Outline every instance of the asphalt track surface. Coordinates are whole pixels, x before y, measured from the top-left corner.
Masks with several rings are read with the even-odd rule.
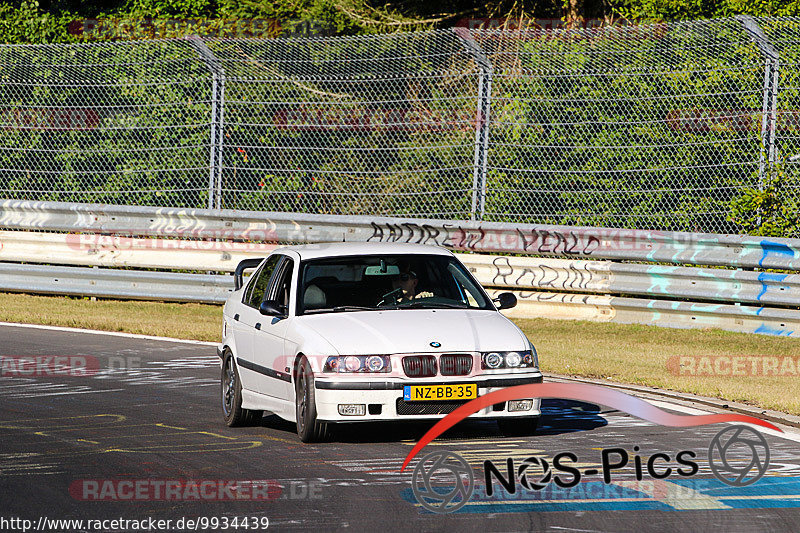
[[[604,484],[601,476],[586,476],[576,490],[519,490],[513,495],[475,496],[456,512],[441,515],[421,509],[411,491],[412,469],[398,471],[404,457],[431,424],[375,424],[343,426],[329,443],[302,444],[292,425],[267,414],[257,427],[227,428],[222,421],[219,397],[219,364],[213,346],[71,332],[0,326],[0,356],[87,356],[96,358],[99,370],[90,376],[5,376],[0,379],[0,518],[41,519],[153,519],[269,517],[269,530],[434,531],[771,531],[800,530],[800,441],[767,435],[772,459],[766,476],[749,487],[730,487],[713,478],[705,460],[709,444],[722,425],[685,429],[661,427],[601,406],[565,400],[545,400],[541,429],[531,438],[502,437],[493,422],[464,422],[422,451],[449,450],[462,455],[474,468],[479,492],[483,483],[483,462],[488,459],[503,468],[507,458],[550,457],[567,450],[579,456],[581,468],[599,467],[602,448],[621,447],[631,452],[637,445],[643,458],[660,451],[674,457],[679,450],[696,451],[700,469],[695,477],[672,477],[657,482],[646,477],[636,486],[633,465],[614,472],[611,485]],[[129,500],[90,501],[94,493],[80,493],[88,481],[182,480],[269,481],[269,498],[255,501],[184,499],[179,501]]]

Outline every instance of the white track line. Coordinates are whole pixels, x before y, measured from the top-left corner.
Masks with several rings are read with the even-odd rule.
[[[16,327],[89,334],[98,335],[105,335],[139,339],[181,343],[210,346],[217,346],[218,343],[194,340],[186,340],[167,337],[163,337],[119,332],[114,332],[55,326],[0,322],[0,327]],[[711,412],[666,401],[652,400],[645,400],[650,403],[657,406],[688,414],[709,414]],[[752,426],[760,431],[771,435],[796,442],[800,442],[800,434],[793,431],[785,427],[783,433],[757,426]]]
[[[114,332],[76,328],[55,326],[4,322],[0,322],[0,327],[13,327],[37,329],[99,335],[103,335],[159,341],[211,346],[216,346],[220,343],[194,340],[188,340],[165,337],[119,332]]]
[[[800,442],[800,434],[793,429],[783,425],[783,432],[776,431],[763,427],[750,424],[745,424],[763,433],[776,437],[782,438],[796,442]],[[692,415],[709,414],[714,414],[710,412],[666,401],[652,400],[647,401],[655,406],[677,411]]]

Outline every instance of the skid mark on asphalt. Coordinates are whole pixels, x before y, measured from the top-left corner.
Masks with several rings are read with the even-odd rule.
[[[1,390],[0,388],[0,395],[14,399],[19,399],[74,395],[85,394],[99,394],[123,391],[125,389],[99,389],[86,385],[71,384],[63,382],[55,383],[31,378],[9,377],[3,377],[4,382]]]
[[[257,448],[263,444],[262,440],[254,440],[252,436],[232,437],[209,431],[192,429],[161,423],[134,423],[123,415],[111,414],[85,415],[84,416],[0,421],[0,429],[6,430],[11,447],[20,447],[19,451],[0,455],[0,475],[54,474],[64,471],[62,465],[67,461],[74,462],[75,458],[108,453],[170,453],[200,453],[243,450]]]
[[[532,441],[523,439],[485,438],[480,440],[470,439],[454,439],[443,441],[433,441],[428,447],[443,447],[454,450],[468,462],[476,472],[482,471],[484,460],[490,460],[496,463],[504,463],[509,456],[518,462],[530,457],[550,458],[545,450],[531,447]],[[414,459],[403,473],[400,470],[408,449],[416,443],[413,441],[401,441],[405,447],[394,457],[352,460],[342,460],[324,461],[328,464],[350,472],[370,475],[368,483],[390,484],[409,483],[419,458]],[[573,465],[580,468],[600,468],[600,463],[580,462]],[[447,474],[443,472],[442,477],[446,478]],[[438,479],[435,474],[433,480]]]
[[[155,367],[159,367],[165,369],[189,369],[212,368],[220,368],[220,358],[216,356],[198,356],[194,357],[187,357],[169,360],[170,361],[148,361],[147,365]]]
[[[182,370],[199,370],[219,367],[219,359],[215,356],[191,356],[162,361],[141,361],[136,357],[132,357],[131,361],[137,361],[137,367],[117,366],[103,368],[92,374],[84,377],[84,381],[77,383],[71,382],[72,378],[64,378],[58,382],[44,381],[40,378],[16,376],[4,378],[3,386],[0,390],[0,396],[15,399],[19,399],[86,394],[100,394],[126,391],[121,386],[154,386],[171,389],[219,386],[218,378],[181,374],[176,373]],[[98,388],[95,383],[108,383],[112,388]],[[131,351],[133,355],[141,352]]]
[[[191,356],[162,361],[146,361],[142,366],[107,368],[97,372],[92,378],[100,380],[111,380],[122,385],[145,386],[156,386],[171,389],[219,386],[219,379],[215,377],[202,377],[195,375],[176,374],[176,371],[219,368],[219,358],[215,356]]]

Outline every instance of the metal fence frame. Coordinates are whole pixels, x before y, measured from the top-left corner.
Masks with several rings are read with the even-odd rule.
[[[469,30],[462,28],[452,28],[453,33],[461,42],[478,67],[478,91],[476,105],[476,121],[474,151],[473,185],[470,220],[484,221],[485,211],[487,169],[489,165],[489,135],[491,119],[493,65]],[[761,151],[759,167],[759,188],[763,188],[766,170],[777,162],[777,151],[775,139],[778,103],[780,55],[753,17],[745,15],[734,17],[742,26],[743,30],[759,49],[765,59],[761,135]],[[211,159],[211,179],[209,185],[209,208],[222,209],[222,147],[223,143],[225,98],[225,72],[211,50],[197,37],[190,40],[212,73],[212,92],[214,99],[211,115],[212,154]]]
[[[775,139],[777,115],[777,104],[779,88],[778,82],[779,76],[780,57],[778,52],[770,42],[757,23],[751,16],[741,15],[736,17],[752,40],[757,45],[765,60],[761,136],[761,152],[759,168],[759,189],[763,190],[767,165],[774,165],[776,161],[776,146]]]
[[[793,56],[795,39],[800,32],[800,19],[755,19],[747,16],[663,26],[672,32],[664,49],[677,54],[709,46],[709,52],[698,52],[701,59],[710,62],[697,68],[698,72],[714,72],[713,56],[716,50],[727,50],[731,44],[745,51],[746,59],[738,67],[727,58],[720,68],[735,67],[746,73],[747,82],[730,88],[725,98],[717,98],[709,87],[715,85],[704,85],[694,93],[682,85],[663,99],[657,94],[646,94],[658,102],[652,106],[637,107],[630,93],[621,97],[622,105],[633,105],[620,117],[622,128],[631,129],[639,118],[633,116],[642,113],[642,124],[656,118],[665,124],[669,119],[662,116],[666,110],[680,110],[680,106],[692,106],[696,98],[701,109],[704,101],[706,106],[719,108],[718,111],[730,111],[732,114],[752,112],[753,119],[760,114],[760,132],[749,124],[745,133],[728,136],[732,138],[684,139],[676,134],[676,137],[664,137],[664,146],[657,144],[659,136],[648,137],[643,141],[650,153],[641,159],[622,159],[620,163],[608,162],[608,166],[581,167],[578,161],[575,168],[568,167],[568,162],[557,163],[551,169],[547,159],[533,159],[505,168],[498,156],[500,148],[509,142],[505,130],[511,123],[504,107],[514,98],[538,98],[536,71],[526,71],[523,68],[537,68],[551,63],[537,63],[541,58],[536,55],[552,54],[559,61],[559,49],[549,49],[549,41],[561,39],[569,54],[575,51],[568,48],[572,42],[599,40],[599,52],[586,45],[590,53],[598,52],[588,60],[615,58],[615,54],[635,54],[624,67],[631,67],[633,77],[641,61],[648,76],[655,76],[652,83],[655,88],[663,79],[655,79],[662,74],[659,68],[692,69],[669,56],[669,59],[655,59],[651,70],[647,62],[649,57],[658,56],[658,42],[655,40],[643,48],[635,44],[619,43],[628,38],[625,32],[634,32],[614,27],[593,30],[550,30],[550,31],[509,33],[459,28],[412,34],[317,39],[281,40],[281,41],[229,41],[196,37],[176,40],[103,44],[28,47],[27,45],[0,46],[0,53],[5,63],[0,68],[11,70],[5,77],[0,77],[0,84],[16,84],[17,96],[6,101],[25,107],[24,99],[29,90],[33,95],[38,87],[35,68],[66,68],[53,81],[42,80],[43,97],[31,97],[29,104],[34,107],[64,106],[59,92],[87,90],[73,101],[88,103],[86,98],[93,86],[92,74],[97,71],[110,76],[115,68],[124,71],[129,65],[145,65],[144,69],[150,68],[151,63],[160,75],[171,76],[170,69],[179,66],[189,74],[176,72],[173,77],[165,78],[170,85],[195,84],[183,91],[176,89],[152,106],[166,105],[180,107],[185,97],[191,104],[192,99],[202,99],[202,105],[193,107],[188,119],[176,126],[184,129],[191,126],[198,128],[180,136],[165,136],[147,145],[149,129],[142,129],[140,134],[116,137],[109,144],[117,143],[109,151],[128,149],[125,138],[141,144],[129,147],[134,150],[164,154],[167,159],[171,153],[180,153],[184,163],[157,167],[161,160],[156,156],[134,160],[134,172],[144,176],[153,166],[147,167],[148,162],[157,166],[153,171],[161,181],[154,181],[153,188],[182,181],[184,173],[191,184],[186,189],[175,189],[174,198],[152,199],[153,190],[137,181],[130,191],[121,191],[120,202],[110,201],[109,203],[163,205],[163,206],[189,205],[211,209],[238,208],[251,200],[254,204],[262,201],[237,194],[260,193],[256,190],[239,190],[231,183],[236,181],[236,163],[234,161],[241,139],[227,138],[231,131],[244,123],[242,111],[250,105],[262,105],[263,116],[249,115],[261,121],[258,125],[261,133],[252,133],[251,144],[258,144],[258,137],[267,128],[275,125],[269,122],[269,113],[279,109],[278,105],[289,106],[298,98],[279,98],[273,102],[270,97],[292,95],[290,88],[305,83],[303,76],[312,76],[316,72],[322,85],[345,81],[363,83],[358,78],[358,67],[349,67],[350,63],[384,61],[380,66],[367,66],[362,68],[379,76],[372,83],[380,85],[385,79],[379,77],[388,72],[386,79],[396,74],[404,84],[416,76],[424,78],[427,74],[442,74],[448,67],[454,71],[448,73],[467,81],[451,91],[417,97],[403,96],[402,103],[394,105],[407,107],[430,105],[430,110],[445,113],[451,107],[471,114],[468,125],[465,120],[460,125],[464,130],[441,143],[448,146],[434,146],[437,143],[426,139],[419,144],[404,140],[409,144],[401,148],[393,144],[379,145],[376,151],[385,150],[395,159],[408,158],[403,165],[376,167],[373,172],[360,172],[377,181],[405,180],[404,173],[417,173],[424,176],[424,181],[433,183],[429,189],[415,187],[420,182],[411,180],[404,191],[403,182],[389,188],[390,193],[376,184],[375,189],[366,188],[352,191],[345,188],[305,190],[297,184],[274,189],[265,196],[288,197],[306,190],[306,198],[316,195],[324,200],[308,200],[308,206],[299,201],[284,201],[278,209],[272,200],[264,200],[265,209],[333,214],[368,214],[377,210],[370,211],[368,200],[362,204],[357,200],[335,204],[358,212],[350,213],[328,208],[327,199],[352,193],[353,198],[372,197],[368,199],[393,196],[391,201],[375,200],[375,204],[386,206],[381,215],[420,218],[458,218],[480,222],[481,220],[550,222],[549,218],[543,218],[549,211],[543,207],[556,206],[562,201],[565,206],[561,211],[553,208],[555,223],[601,226],[607,217],[614,227],[634,227],[639,229],[659,229],[664,224],[664,228],[677,228],[690,231],[735,233],[729,229],[723,232],[713,227],[705,227],[702,223],[692,222],[692,215],[685,221],[671,226],[660,211],[657,217],[647,218],[650,214],[630,214],[623,211],[629,203],[636,205],[637,199],[667,191],[673,196],[666,204],[669,207],[683,202],[681,195],[688,194],[687,199],[703,202],[703,195],[717,194],[709,192],[718,187],[731,190],[732,197],[751,186],[763,190],[777,165],[782,163],[782,156],[793,162],[800,159],[788,159],[800,137],[794,137],[789,147],[784,146],[780,119],[783,113],[798,114],[794,95],[788,104],[781,105],[787,82],[781,79],[797,66]],[[26,163],[23,158],[14,159],[25,151],[24,139],[8,148],[0,145],[0,156],[8,155],[9,165],[19,164],[15,167],[0,168],[0,178],[4,172],[11,172],[17,185],[9,185],[6,194],[12,198],[26,199],[26,195],[14,196],[14,187],[22,187],[30,200],[35,198],[36,187],[26,187],[25,174],[34,178],[38,174],[61,172],[59,165],[44,162],[40,168],[31,168],[30,153]],[[342,182],[335,187],[346,187],[349,181],[358,182],[359,169],[364,170],[357,162],[353,168],[315,168],[314,164],[324,162],[324,156],[340,148],[324,144],[333,140],[320,140],[318,145],[292,146],[292,150],[316,150],[320,152],[314,159],[286,156],[287,166],[299,161],[310,166],[299,168],[310,182],[315,174],[342,174]],[[109,189],[85,189],[77,183],[81,178],[91,181],[93,187],[100,187],[95,181],[109,180],[103,172],[107,171],[121,176],[130,171],[122,163],[109,161],[106,169],[104,161],[91,160],[86,167],[71,171],[76,174],[71,186],[67,179],[63,187],[74,187],[66,201],[76,201],[84,192],[104,194],[115,191],[112,187],[124,188],[122,185],[109,185]],[[636,147],[627,147],[631,138],[620,137],[606,145],[579,146],[580,135],[598,132],[607,126],[600,117],[592,124],[592,129],[577,134],[575,139],[564,139],[562,146],[549,147],[562,150],[577,148],[603,151],[597,157],[620,153],[623,158],[629,157]],[[444,216],[426,211],[435,200],[410,208],[420,210],[392,211],[404,202],[404,197],[420,198],[431,192],[451,203],[440,209],[459,213],[458,216]],[[284,84],[285,87],[275,92],[255,90],[252,102],[246,101],[253,79],[247,78],[256,59],[262,60],[253,50],[264,54],[263,62],[276,62],[261,70],[265,77],[255,80],[263,85]],[[604,177],[606,172],[652,172],[655,181],[647,182],[646,177],[639,184],[624,177],[622,185],[605,184],[593,190],[593,179]],[[275,172],[275,181],[289,181],[295,171],[275,164],[239,166],[240,177],[246,172],[249,178],[260,174],[269,174],[268,170],[281,167]],[[699,219],[710,216],[708,226],[719,224],[735,227],[724,221],[720,202],[728,202],[727,192],[714,197],[714,208],[698,207]],[[527,55],[528,66],[520,67],[520,87],[514,88],[507,81],[509,68],[505,55],[519,61],[520,55]],[[577,198],[583,194],[602,201],[603,192],[618,196],[616,203],[609,203],[612,211],[604,212],[602,206],[594,212],[590,201]],[[729,150],[733,155],[728,159],[698,159],[689,161],[696,142],[712,146],[702,157],[713,158],[715,154]],[[533,200],[526,206],[512,198],[499,201],[498,196],[517,196],[531,198],[552,193],[551,204],[537,203]],[[144,88],[126,111],[135,116],[147,106],[148,89]],[[42,160],[67,155],[59,152],[61,145],[32,146],[29,150],[43,152]],[[380,99],[358,101],[358,90],[350,95],[356,100],[347,105],[378,110],[380,105],[393,105],[380,102]],[[531,153],[553,140],[543,135],[540,139],[522,142],[522,148]],[[65,52],[76,51],[84,63],[62,64],[57,61]],[[300,103],[334,110],[336,102],[309,98]],[[431,59],[427,65],[431,72],[413,70],[428,61],[426,54],[445,56],[438,64]],[[697,181],[681,190],[684,168]],[[547,106],[561,106],[556,95],[542,96]],[[584,114],[596,113],[602,106],[596,102],[587,105]],[[523,117],[521,127],[538,126],[536,118]],[[689,41],[683,42],[678,36],[684,30],[695,32]],[[792,183],[792,198],[800,202],[800,186]],[[191,196],[191,202],[169,203],[181,194]],[[360,154],[367,154],[371,147],[360,147],[362,151],[347,154],[355,161]],[[149,193],[147,201],[138,202],[129,194]],[[373,58],[369,53],[378,50],[387,53],[385,59]],[[148,108],[148,120],[157,121],[162,116]],[[286,67],[286,73],[276,67],[294,61],[302,67]],[[247,50],[253,57],[244,58],[230,54],[233,49],[236,53]],[[598,75],[603,65],[591,67],[588,78]],[[70,79],[74,68],[81,69],[75,85]],[[713,32],[721,28],[727,33],[717,41]],[[579,71],[564,70],[565,77],[582,75]],[[394,56],[390,53],[395,42],[403,48]],[[114,92],[114,84],[109,82],[104,90],[106,95]],[[501,183],[496,176],[504,172],[512,176]],[[80,152],[81,142],[68,147],[72,152]],[[117,100],[108,100],[113,105],[103,106],[99,100],[99,107],[120,107]],[[658,165],[645,164],[648,156],[658,160]],[[659,26],[643,26],[649,32],[659,32]],[[570,173],[579,176],[571,190]],[[595,215],[597,220],[584,222],[581,217]],[[520,207],[518,212],[503,212],[503,208]],[[603,90],[605,82],[592,86],[592,90]],[[24,60],[28,56],[36,60],[30,66]],[[447,152],[439,159],[438,149],[444,148]],[[344,50],[355,56],[337,56]],[[181,144],[189,137],[195,145]],[[101,79],[98,86],[116,78]],[[543,112],[541,108],[529,107],[532,112]],[[458,101],[452,104],[440,102],[450,99]],[[517,176],[521,176],[517,187],[513,184]],[[130,63],[126,63],[125,54],[131,55]],[[179,152],[158,152],[159,150],[180,150]],[[83,163],[83,159],[74,164],[76,169]],[[105,200],[77,200],[77,201],[104,202]],[[612,129],[621,127],[617,123],[608,127]],[[569,99],[580,97],[570,92]],[[325,66],[325,62],[334,62],[334,66]],[[9,112],[0,104],[0,112]],[[90,180],[94,171],[98,180]],[[201,170],[207,168],[207,179]],[[558,173],[564,169],[567,178]],[[116,124],[124,131],[125,124]],[[414,159],[416,153],[425,156]],[[407,123],[400,126],[414,128]],[[792,133],[797,129],[792,122]],[[112,47],[121,47],[122,53]],[[545,92],[559,86],[550,86]],[[246,207],[246,209],[259,209],[260,207]],[[572,208],[566,204],[576,202]],[[207,156],[200,155],[207,149]],[[564,179],[556,186],[557,179]],[[557,115],[555,119],[569,115]],[[691,193],[683,193],[683,190],[691,190]],[[589,101],[598,94],[590,95]],[[19,64],[14,62],[19,55]]]
[[[255,212],[0,201],[0,243],[0,290],[52,294],[72,294],[113,298],[220,303],[233,291],[233,277],[229,275],[196,274],[173,272],[188,269],[231,273],[241,259],[264,257],[275,249],[275,241],[302,243],[342,242],[406,242],[442,246],[461,252],[505,252],[512,255],[457,254],[460,260],[492,294],[512,290],[521,303],[508,314],[519,318],[543,317],[646,324],[682,328],[714,328],[778,336],[800,337],[800,275],[749,270],[778,269],[800,272],[800,239],[767,239],[756,237],[531,225],[509,225],[500,223],[308,215]],[[682,264],[707,264],[741,269],[687,267]]]

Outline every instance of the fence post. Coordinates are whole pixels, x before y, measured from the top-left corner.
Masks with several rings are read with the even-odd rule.
[[[478,96],[477,100],[474,163],[473,172],[473,183],[471,213],[471,220],[483,220],[485,212],[486,184],[491,103],[491,97],[493,69],[491,63],[472,36],[467,28],[453,28],[454,32],[469,54],[475,62],[479,69],[478,84]]]
[[[741,23],[748,35],[758,48],[765,59],[765,66],[763,88],[762,119],[762,126],[761,130],[762,144],[759,166],[759,190],[763,190],[765,185],[765,172],[771,169],[776,162],[777,153],[775,139],[776,131],[779,72],[779,55],[757,23],[752,17],[745,15],[740,15],[735,18]]]
[[[208,209],[222,209],[222,162],[223,152],[222,148],[224,127],[224,102],[225,74],[224,70],[216,57],[199,36],[189,36],[189,41],[199,54],[200,58],[212,74],[212,80],[209,163],[209,190]]]

